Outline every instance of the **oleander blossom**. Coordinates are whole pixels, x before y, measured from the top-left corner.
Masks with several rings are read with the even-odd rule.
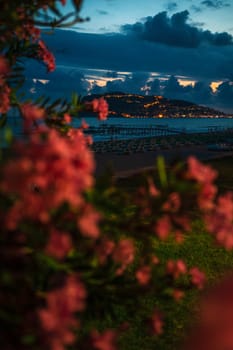
[[[135,253],[135,249],[133,241],[129,239],[121,239],[115,247],[113,252],[112,255],[113,260],[115,263],[120,265],[116,272],[119,275],[121,275],[127,267],[129,265],[134,261]]]
[[[196,180],[198,183],[203,184],[208,182],[209,183],[213,182],[216,179],[217,175],[217,171],[216,171],[209,166],[205,165],[198,161],[195,157],[191,156],[188,159],[188,165],[187,178]]]
[[[94,112],[98,113],[98,119],[101,120],[106,120],[108,115],[108,104],[106,100],[102,97],[101,98],[92,100],[91,102],[86,102],[86,107],[87,109],[91,109]]]
[[[146,265],[141,267],[136,271],[136,278],[139,284],[143,286],[147,285],[149,282],[151,278],[151,267]]]
[[[183,260],[179,259],[177,260],[168,260],[167,262],[166,271],[168,275],[172,275],[174,279],[176,279],[180,277],[182,275],[186,274],[187,270],[186,264],[185,264]]]
[[[51,72],[55,70],[55,59],[53,55],[48,49],[42,40],[39,40],[38,43],[38,56],[44,63],[47,67],[48,72]]]
[[[117,332],[113,330],[109,329],[101,333],[97,331],[96,330],[92,331],[91,338],[92,347],[97,350],[115,350],[117,349],[116,344]]]
[[[215,207],[209,212],[204,216],[206,226],[209,232],[215,236],[216,242],[223,246],[228,250],[231,250],[233,247],[233,192],[229,192],[225,194],[218,197]]]
[[[171,221],[168,215],[165,215],[158,219],[154,229],[157,236],[162,240],[164,240],[168,238],[170,231],[171,233],[172,224],[171,226]]]
[[[188,179],[192,179],[196,181],[200,186],[200,190],[198,196],[198,204],[201,210],[211,210],[214,206],[214,201],[217,191],[217,187],[213,183],[217,176],[217,172],[209,166],[205,165],[200,162],[194,157],[188,157],[188,169],[186,175]]]
[[[78,226],[83,236],[84,236],[91,238],[96,239],[98,238],[100,233],[99,229],[98,224],[101,218],[100,214],[94,209],[94,207],[89,204],[85,204],[83,207],[82,213],[77,222],[77,226]]]
[[[37,124],[38,122],[43,120],[45,116],[45,110],[42,108],[36,106],[31,103],[25,103],[23,104],[22,104],[20,109],[21,109],[22,116],[24,120],[24,127],[25,131],[29,131],[32,126],[37,126]]]
[[[200,268],[194,267],[189,270],[190,277],[191,275],[191,280],[192,284],[198,288],[199,289],[203,289],[206,281],[206,277],[204,273],[198,269]]]
[[[10,71],[9,63],[7,59],[4,56],[0,55],[0,86],[1,84],[1,78],[6,76]]]
[[[149,325],[151,333],[156,336],[161,335],[163,332],[164,323],[163,318],[161,312],[156,309],[153,313],[149,320]]]
[[[61,288],[53,290],[47,293],[46,298],[46,307],[38,309],[38,315],[42,331],[44,342],[49,344],[51,350],[61,350],[66,349],[66,346],[74,343],[75,339],[74,331],[77,331],[80,325],[76,315],[77,312],[81,312],[85,309],[86,291],[84,285],[76,275],[69,275]]]
[[[10,87],[6,84],[1,86],[0,87],[0,102],[1,100],[0,107],[0,113],[7,113],[10,108],[10,95],[11,91]]]
[[[0,188],[4,194],[15,195],[16,199],[7,213],[5,217],[5,224],[8,229],[14,229],[20,220],[26,219],[30,219],[46,223],[50,220],[50,211],[60,207],[64,202],[68,203],[71,207],[80,208],[84,205],[83,192],[88,189],[93,185],[93,180],[94,162],[92,153],[88,147],[86,138],[80,130],[74,130],[69,138],[62,136],[55,130],[51,130],[47,132],[40,132],[31,136],[30,143],[18,142],[15,147],[16,158],[7,162],[5,166],[2,170],[2,179],[0,182]]]
[[[72,248],[72,240],[70,236],[67,232],[61,232],[53,228],[52,228],[50,232],[49,238],[45,248],[45,253],[59,260],[64,258]]]

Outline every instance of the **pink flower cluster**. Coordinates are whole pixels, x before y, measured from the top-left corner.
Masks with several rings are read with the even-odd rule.
[[[115,350],[117,349],[116,345],[116,341],[117,333],[113,330],[107,330],[102,333],[100,333],[97,331],[93,331],[91,335],[91,343],[93,348],[97,350]]]
[[[121,266],[117,269],[116,274],[120,275],[124,272],[128,265],[130,265],[134,260],[135,253],[135,249],[133,241],[129,239],[121,239],[115,247],[115,248],[112,255],[113,260],[115,263],[120,265]]]
[[[187,178],[192,179],[194,179],[200,186],[200,190],[198,199],[199,207],[206,210],[211,209],[213,206],[213,201],[217,192],[217,188],[213,183],[217,176],[217,172],[209,166],[204,165],[200,162],[194,157],[189,157],[188,161],[188,165]]]
[[[45,116],[45,110],[36,106],[31,103],[25,103],[21,105],[21,110],[22,116],[24,120],[24,127],[25,131],[30,131],[30,130],[33,125],[36,126],[38,121],[43,120]]]
[[[67,232],[61,232],[54,228],[52,228],[50,232],[49,238],[47,242],[47,244],[45,248],[45,252],[46,254],[55,258],[59,260],[64,258],[67,254],[72,248],[73,247],[72,242],[72,240],[70,236]]]
[[[96,247],[96,251],[98,259],[101,265],[106,263],[108,258],[111,257],[115,264],[119,265],[119,266],[116,271],[116,275],[121,275],[130,264],[134,261],[135,253],[135,248],[134,243],[131,239],[123,238],[118,241],[120,242],[115,243],[115,242],[107,238],[103,238],[98,244]]]
[[[2,170],[2,179],[0,182],[0,188],[3,193],[16,196],[16,200],[5,217],[5,224],[8,229],[15,229],[19,221],[25,219],[30,219],[46,223],[50,221],[50,212],[66,202],[72,207],[76,207],[81,208],[84,204],[82,193],[93,185],[93,177],[94,163],[93,156],[88,147],[86,139],[81,130],[74,130],[71,137],[62,137],[55,129],[48,132],[42,132],[31,136],[30,143],[18,143],[15,150],[17,157],[8,162]],[[84,212],[84,216],[91,218],[90,207],[88,211]],[[90,235],[97,235],[92,223]],[[85,233],[86,234],[87,228],[86,224]],[[96,214],[94,218],[96,223]]]
[[[38,54],[39,58],[43,60],[43,61],[47,67],[48,72],[51,72],[55,70],[55,59],[53,55],[48,49],[42,40],[39,40],[38,43]]]
[[[200,187],[200,193],[198,199],[200,208],[204,211],[204,218],[207,228],[210,233],[214,234],[217,242],[222,245],[227,249],[233,249],[233,193],[231,192],[225,194],[220,196],[216,200],[217,187],[213,183],[217,176],[217,172],[210,167],[202,164],[196,159],[194,157],[190,157],[188,161],[188,178],[195,179],[199,183]]]
[[[196,267],[193,267],[188,270],[186,265],[183,260],[179,259],[177,260],[169,260],[168,259],[166,268],[167,274],[171,275],[175,279],[176,279],[183,275],[188,274],[190,275],[191,281],[192,284],[199,289],[203,288],[206,281],[206,279],[205,274]]]
[[[207,213],[205,217],[206,226],[210,233],[214,234],[217,242],[229,250],[233,248],[233,192],[230,192],[223,195],[219,196],[215,205],[211,212]]]
[[[87,109],[91,109],[94,112],[98,113],[98,119],[101,120],[106,120],[108,115],[108,104],[106,100],[102,97],[98,99],[94,99],[93,101],[89,102],[86,103],[86,107]]]
[[[150,319],[149,318],[149,323],[150,329],[153,335],[157,336],[163,333],[164,323],[162,315],[158,310],[155,310],[152,315]]]
[[[86,291],[84,286],[77,276],[71,275],[67,277],[64,286],[59,289],[56,289],[47,293],[46,298],[46,307],[42,308],[38,310],[38,315],[45,339],[44,338],[45,343],[49,344],[51,350],[61,350],[66,349],[66,345],[70,345],[74,343],[75,339],[74,331],[79,328],[79,323],[75,314],[84,310],[85,307]]]

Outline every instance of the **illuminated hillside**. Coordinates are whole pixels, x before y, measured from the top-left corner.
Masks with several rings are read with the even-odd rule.
[[[197,105],[193,103],[185,101],[168,99],[161,96],[145,96],[134,94],[129,94],[121,93],[115,92],[117,93],[108,93],[103,96],[107,101],[109,105],[109,116],[132,118],[138,117],[141,118],[162,118],[171,117],[175,118],[182,117],[214,117],[226,117],[225,113],[206,107]],[[92,95],[84,98],[85,101],[100,97],[99,95]]]

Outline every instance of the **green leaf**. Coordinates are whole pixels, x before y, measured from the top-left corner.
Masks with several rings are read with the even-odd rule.
[[[157,167],[160,180],[161,185],[162,187],[166,187],[168,186],[167,175],[166,169],[165,162],[163,157],[159,156],[157,159]]]
[[[11,144],[13,139],[13,135],[12,131],[8,126],[5,131],[5,139],[8,145],[9,145]]]

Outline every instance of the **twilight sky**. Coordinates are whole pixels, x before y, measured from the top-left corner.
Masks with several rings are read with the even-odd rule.
[[[36,76],[34,66],[28,65],[29,75],[34,78],[49,80],[48,84],[42,84],[37,82],[36,86],[31,86],[31,91],[53,91],[54,96],[69,95],[72,91],[76,91],[84,95],[88,93],[102,93],[112,91],[117,91],[147,94],[160,94],[170,98],[182,99],[209,106],[233,113],[233,0],[181,0],[177,1],[156,0],[85,0],[80,14],[84,17],[90,17],[90,21],[78,24],[68,30],[58,30],[52,35],[45,35],[45,39],[49,48],[56,53],[57,71],[47,76],[43,69],[36,69]],[[69,10],[69,3],[64,9]]]

